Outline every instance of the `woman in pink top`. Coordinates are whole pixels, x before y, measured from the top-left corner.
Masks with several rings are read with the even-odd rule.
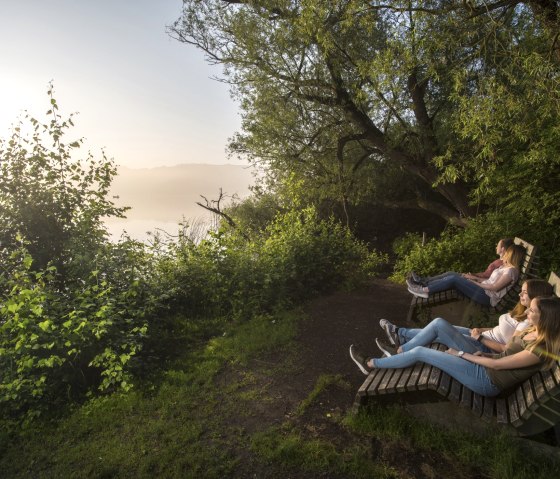
[[[519,245],[514,244],[508,248],[503,257],[503,265],[493,271],[489,278],[480,282],[466,278],[457,273],[451,274],[439,280],[431,282],[427,287],[409,285],[408,291],[419,297],[427,298],[432,294],[451,289],[455,289],[466,297],[479,304],[486,306],[495,306],[506,293],[509,288],[517,281],[519,274],[519,267],[525,256],[525,248]]]

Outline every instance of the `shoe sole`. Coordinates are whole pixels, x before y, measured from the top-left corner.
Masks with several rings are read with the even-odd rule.
[[[428,299],[429,295],[428,293],[420,293],[413,291],[409,286],[408,290],[410,293],[417,297],[423,298],[424,299]]]
[[[350,356],[351,358],[359,368],[362,372],[365,375],[369,375],[370,371],[369,371],[355,358],[354,357],[352,353],[352,346],[350,346],[349,351]]]
[[[377,347],[383,352],[386,357],[390,357],[394,354],[385,349],[378,341],[376,337],[375,343],[376,342]]]

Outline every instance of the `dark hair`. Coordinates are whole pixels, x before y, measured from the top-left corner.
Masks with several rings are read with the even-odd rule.
[[[499,241],[502,243],[502,247],[506,250],[512,245],[514,244],[514,239],[512,238],[504,238]]]

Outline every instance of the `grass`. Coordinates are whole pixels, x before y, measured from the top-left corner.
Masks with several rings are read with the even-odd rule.
[[[449,432],[412,418],[397,407],[376,407],[356,414],[323,414],[320,406],[335,388],[347,391],[350,386],[338,375],[321,375],[308,395],[276,423],[262,422],[256,408],[278,408],[270,378],[286,380],[301,367],[294,339],[302,314],[298,311],[271,316],[263,316],[230,328],[197,349],[191,349],[159,375],[158,380],[128,394],[95,399],[58,419],[29,427],[0,447],[0,476],[14,478],[168,478],[279,477],[286,477],[286,471],[307,471],[311,477],[350,478],[395,478],[418,473],[413,467],[424,467],[423,474],[429,476],[430,468],[440,467],[456,477],[521,478],[556,478],[558,463],[522,452],[511,438],[500,436],[481,437]],[[422,457],[423,464],[406,463],[411,458]]]

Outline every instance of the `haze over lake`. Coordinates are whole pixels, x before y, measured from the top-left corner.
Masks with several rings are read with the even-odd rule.
[[[189,224],[204,222],[211,224],[213,215],[195,203],[198,202],[205,203],[201,195],[210,200],[218,199],[220,187],[225,195],[245,198],[250,195],[249,186],[254,184],[253,169],[240,165],[181,164],[169,167],[141,168],[137,169],[119,166],[118,175],[114,178],[111,191],[116,206],[130,206],[131,210],[127,211],[127,220],[109,218],[106,223],[112,238],[119,238],[124,230],[133,238],[143,241],[148,238],[147,232],[159,228],[176,235],[179,223],[185,218]]]

